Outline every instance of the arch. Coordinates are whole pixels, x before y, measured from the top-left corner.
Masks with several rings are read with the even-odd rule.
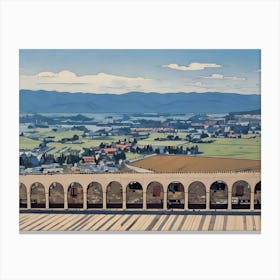
[[[50,185],[49,190],[49,208],[64,208],[64,190],[63,185],[57,182],[54,182]]]
[[[46,203],[45,188],[41,183],[37,182],[31,185],[30,193],[31,207],[32,208],[44,208],[46,207]]]
[[[227,209],[228,207],[228,187],[226,183],[222,181],[218,180],[213,183],[210,188],[210,209]]]
[[[126,188],[126,207],[129,208],[143,208],[143,190],[142,185],[138,182],[134,181],[130,181]]]
[[[122,208],[123,206],[123,193],[122,186],[119,182],[115,181],[111,181],[107,186],[106,191],[106,207],[109,208]]]
[[[147,187],[146,197],[147,203],[147,209],[155,208],[156,209],[163,209],[164,191],[162,184],[158,182],[154,181],[150,183],[149,184]]]
[[[97,182],[92,182],[88,185],[87,190],[87,208],[102,208],[103,206],[103,193],[101,184]]]
[[[22,183],[20,183],[19,188],[19,207],[22,208],[27,208],[27,190],[26,186]]]
[[[188,208],[191,209],[206,209],[206,189],[205,185],[201,182],[199,181],[195,181],[190,184],[188,190]]]
[[[73,182],[69,185],[67,194],[68,208],[83,208],[83,188],[80,183],[76,182]]]
[[[245,181],[243,180],[239,180],[233,184],[232,191],[232,202],[231,200],[232,205],[232,209],[250,209],[250,205],[251,191],[250,185]]]
[[[254,190],[254,209],[261,209],[261,181],[257,183]]]
[[[173,181],[168,185],[167,194],[167,208],[170,209],[176,208],[177,209],[184,209],[185,199],[185,190],[183,184],[179,182],[175,181]]]

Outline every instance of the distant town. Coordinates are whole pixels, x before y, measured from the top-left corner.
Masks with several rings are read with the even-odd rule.
[[[153,155],[175,154],[185,156],[224,156],[229,157],[259,159],[260,155],[261,117],[260,109],[255,111],[236,112],[225,114],[170,114],[150,113],[132,114],[115,113],[109,114],[20,114],[20,137],[19,166],[20,174],[39,173],[93,173],[116,172],[135,172],[131,164],[135,161]]]

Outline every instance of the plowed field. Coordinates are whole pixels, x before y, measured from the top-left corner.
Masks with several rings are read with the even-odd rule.
[[[150,157],[134,162],[133,165],[134,166],[150,170],[157,172],[205,172],[228,171],[257,170],[260,170],[261,166],[261,160],[234,159],[228,158],[206,157],[193,156],[179,155],[160,155]]]

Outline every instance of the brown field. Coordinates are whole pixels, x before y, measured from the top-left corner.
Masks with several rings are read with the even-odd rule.
[[[230,158],[204,157],[195,156],[177,155],[160,155],[150,157],[134,162],[133,165],[134,166],[150,170],[157,172],[205,172],[228,171],[255,170],[261,170],[261,160],[234,159]]]

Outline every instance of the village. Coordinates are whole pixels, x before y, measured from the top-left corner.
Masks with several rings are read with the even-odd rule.
[[[249,112],[228,113],[222,116],[201,114],[193,115],[171,115],[147,114],[108,116],[101,119],[88,117],[81,115],[54,117],[32,114],[21,116],[20,123],[25,129],[21,129],[20,134],[19,168],[20,174],[39,173],[92,173],[115,172],[125,172],[132,171],[127,168],[130,163],[148,156],[166,154],[207,156],[208,148],[214,147],[223,141],[237,141],[243,139],[243,144],[256,140],[260,141],[261,129],[261,120],[260,109]],[[214,156],[220,156],[218,151]],[[242,146],[241,141],[236,143]]]

